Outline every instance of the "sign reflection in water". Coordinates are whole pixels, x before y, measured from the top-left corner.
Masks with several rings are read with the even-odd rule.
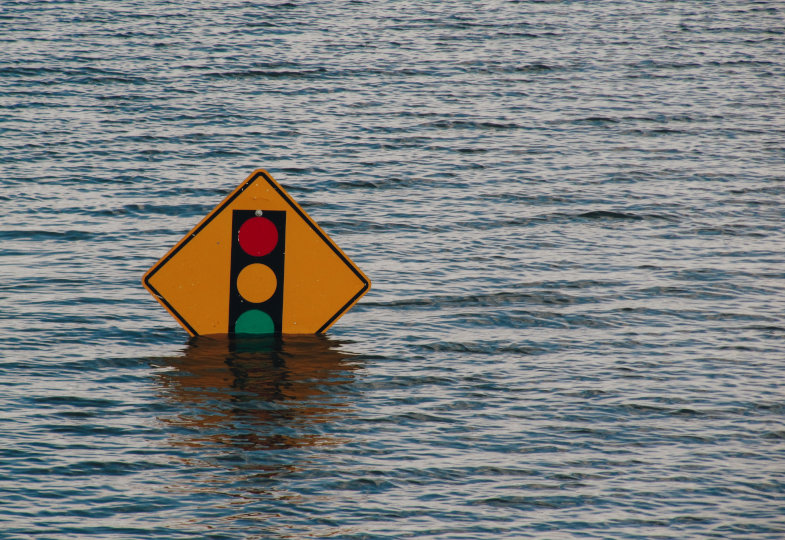
[[[353,371],[359,367],[357,360],[350,354],[340,350],[341,342],[322,335],[283,337],[272,336],[234,340],[201,336],[190,341],[182,356],[163,359],[166,369],[159,372],[158,378],[164,399],[175,405],[174,412],[158,419],[170,425],[170,432],[174,434],[173,444],[180,447],[228,447],[241,451],[235,457],[243,462],[245,467],[255,460],[248,452],[318,445],[339,444],[340,439],[330,435],[330,421],[345,415],[350,407],[346,385],[355,379]],[[214,457],[212,452],[196,453],[185,459],[199,459]],[[221,462],[224,466],[233,459],[228,453],[222,451]],[[269,456],[257,459],[269,465]]]

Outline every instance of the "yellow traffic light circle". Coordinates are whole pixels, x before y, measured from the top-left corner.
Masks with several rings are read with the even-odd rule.
[[[241,296],[248,302],[257,303],[263,302],[269,299],[274,293],[277,287],[277,279],[275,274],[269,266],[258,263],[254,263],[248,265],[241,270],[237,278],[237,289]]]

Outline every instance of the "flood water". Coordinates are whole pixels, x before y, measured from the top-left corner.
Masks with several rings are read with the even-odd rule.
[[[785,61],[785,5],[777,1],[366,1],[4,0],[0,6],[0,463],[0,539],[535,538],[702,538],[779,539],[785,537]],[[235,343],[216,337],[191,338],[141,286],[143,274],[257,167],[269,171],[373,282],[370,292],[325,334]]]

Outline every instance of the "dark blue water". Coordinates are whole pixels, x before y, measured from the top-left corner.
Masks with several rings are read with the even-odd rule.
[[[427,1],[6,1],[0,4],[0,480],[0,539],[163,538],[673,538],[785,538],[785,389],[785,5],[777,1],[438,2]],[[191,339],[140,285],[141,275],[254,169],[267,168],[373,281],[373,289],[324,336],[294,337],[237,350],[221,339]]]

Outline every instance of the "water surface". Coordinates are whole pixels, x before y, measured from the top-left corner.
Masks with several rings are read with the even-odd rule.
[[[123,538],[782,538],[785,534],[785,396],[782,389],[785,299],[785,113],[785,11],[780,2],[619,0],[604,2],[335,1],[301,2],[5,1],[0,9],[0,289],[0,536],[10,539]],[[372,290],[324,336],[294,337],[242,345],[212,338],[191,339],[140,285],[141,275],[253,170],[261,166],[271,173],[373,281]]]

